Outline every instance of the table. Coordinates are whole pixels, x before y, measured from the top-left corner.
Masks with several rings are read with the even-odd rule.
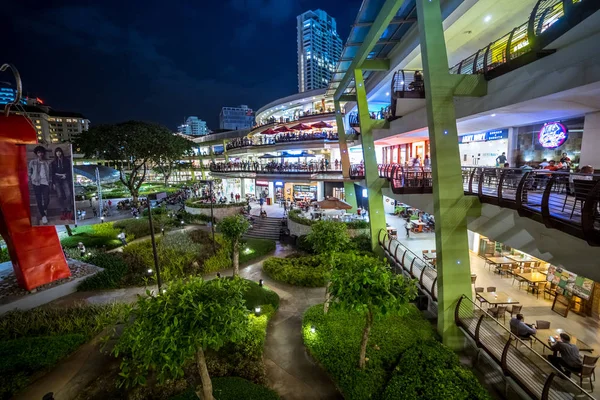
[[[488,263],[496,266],[496,268],[500,268],[502,265],[511,264],[515,263],[515,261],[507,257],[503,256],[499,257],[486,257],[486,260]]]
[[[593,352],[594,350],[591,346],[580,340],[576,336],[561,329],[538,329],[535,335],[533,335],[535,338],[548,348],[549,348],[547,343],[550,336],[557,336],[561,333],[567,333],[571,338],[571,343],[575,344],[581,352],[582,351]]]
[[[491,305],[517,304],[520,302],[506,293],[502,292],[481,292],[476,294],[483,299]]]
[[[418,220],[414,220],[410,222],[417,227],[415,231],[416,232],[421,232],[423,231],[423,227],[427,225],[426,224]]]
[[[433,252],[427,252],[429,253],[424,253],[422,254],[424,259],[428,261],[434,266],[436,266],[437,258],[437,253]]]
[[[521,257],[517,255],[509,255],[506,257],[511,259],[515,262],[520,264],[525,263],[531,262],[535,263],[536,267],[540,260],[529,256]]]
[[[533,272],[531,273],[516,273],[515,275],[520,277],[526,281],[530,283],[546,282],[548,277],[544,274],[539,272]]]

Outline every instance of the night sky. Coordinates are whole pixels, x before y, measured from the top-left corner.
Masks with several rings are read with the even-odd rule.
[[[174,130],[186,116],[195,115],[207,121],[210,129],[218,129],[218,115],[222,106],[248,105],[256,110],[271,101],[297,92],[296,16],[305,11],[320,8],[336,18],[338,30],[344,44],[362,0],[208,0],[168,1],[136,0],[70,1],[66,0],[42,1],[19,0],[3,2],[1,9],[3,38],[1,63],[10,62],[16,65],[21,74],[25,92],[39,97],[53,108],[83,113],[95,124],[137,119],[161,123]],[[11,76],[2,74],[0,80],[12,80]]]

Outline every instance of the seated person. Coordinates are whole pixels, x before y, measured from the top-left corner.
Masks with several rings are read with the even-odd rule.
[[[515,334],[520,338],[528,339],[531,335],[536,333],[537,331],[534,325],[527,324],[524,322],[524,318],[523,314],[518,314],[510,320],[510,324],[511,332]]]
[[[555,161],[554,160],[550,160],[548,165],[545,167],[543,169],[551,171],[556,171],[558,170],[563,166],[559,164],[561,166],[557,166]]]
[[[548,355],[547,357],[549,362],[564,373],[568,377],[570,377],[572,371],[580,371],[583,365],[580,357],[579,350],[575,344],[570,343],[571,339],[569,335],[563,332],[564,333],[560,333],[559,339],[554,342],[552,342],[549,338],[548,343],[552,351],[559,353],[561,355]]]

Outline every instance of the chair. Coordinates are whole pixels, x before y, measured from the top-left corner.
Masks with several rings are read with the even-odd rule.
[[[520,289],[523,282],[527,282],[524,278],[520,277],[515,274],[514,276],[513,274],[513,280],[512,284],[514,285],[515,281],[519,282],[519,289]],[[531,273],[531,268],[524,268],[523,271],[523,273]]]
[[[551,324],[549,321],[541,320],[536,320],[536,329],[550,329]]]
[[[489,293],[492,292],[496,292],[496,287],[487,287],[486,291]]]
[[[487,301],[480,296],[476,293],[482,293],[484,292],[484,288],[482,287],[475,287],[476,297],[477,301],[481,302],[480,303],[481,308],[482,307],[484,302],[486,302]]]
[[[546,299],[546,295],[548,295],[550,299],[551,298],[556,296],[556,289],[557,285],[551,281],[549,289],[547,286],[544,290],[544,299]]]
[[[587,197],[589,193],[593,188],[596,184],[596,182],[592,180],[585,180],[573,179],[574,189],[574,193],[575,197],[571,214],[570,217],[572,219],[578,200],[581,204],[580,208],[583,209],[583,204]]]
[[[492,308],[488,308],[488,313],[492,315],[494,318],[498,319],[501,315],[503,319],[503,323],[505,323],[505,317],[506,309],[507,307],[503,305],[504,306],[499,306]]]
[[[500,269],[499,272],[501,277],[504,276],[509,276],[511,273],[512,275],[512,265],[510,264],[503,264]]]
[[[538,282],[534,284],[530,284],[528,289],[531,289],[532,294],[536,294],[538,299],[539,299],[539,296],[540,292],[544,292],[547,284],[547,282]]]
[[[431,253],[436,253],[436,250],[431,250]]]
[[[471,275],[471,282],[473,286],[476,283],[477,275]]]
[[[424,254],[429,253],[429,250],[423,250],[422,253]]]
[[[522,309],[523,306],[521,305],[514,305],[507,307],[506,313],[507,311],[511,316],[511,318],[515,315],[520,313]]]
[[[580,378],[580,386],[583,386],[583,378],[589,378],[591,389],[592,393],[594,389],[593,381],[595,380],[595,367],[598,360],[600,356],[592,356],[584,355],[581,370],[569,370]]]
[[[512,326],[510,326],[510,330],[512,334],[513,334],[518,338],[524,341],[528,341],[531,348],[533,345],[533,340],[534,340],[532,336],[526,336],[528,337],[518,335],[517,329]],[[519,347],[518,346],[519,341],[515,341],[515,347]]]

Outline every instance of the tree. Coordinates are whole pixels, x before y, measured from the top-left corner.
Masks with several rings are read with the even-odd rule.
[[[349,247],[350,239],[346,224],[334,221],[319,221],[311,226],[311,231],[307,236],[307,240],[314,252],[318,254],[326,254],[329,258],[330,268],[333,264],[334,253],[343,251]],[[324,313],[327,314],[330,303],[330,282],[328,282],[326,287],[324,307]]]
[[[375,315],[384,315],[390,313],[401,313],[405,310],[406,304],[416,296],[417,292],[416,284],[412,281],[407,281],[401,276],[393,274],[385,262],[370,256],[359,256],[355,254],[338,255],[331,276],[331,284],[330,288],[331,296],[335,301],[332,306],[341,308],[350,311],[364,312],[366,318],[361,341],[359,359],[359,368],[363,369],[365,365],[366,351],[370,333]]]
[[[113,350],[115,356],[122,356],[120,385],[132,386],[145,384],[150,374],[155,374],[158,381],[162,383],[167,379],[177,379],[184,377],[184,368],[191,362],[196,362],[202,384],[203,400],[213,400],[212,385],[205,359],[205,351],[219,349],[227,343],[236,343],[245,337],[248,331],[248,313],[243,295],[246,283],[240,278],[205,281],[200,277],[195,277],[185,281],[179,280],[172,282],[164,293],[154,296],[139,297],[133,312],[136,318],[127,325]]]
[[[218,224],[218,228],[225,238],[231,243],[232,249],[233,276],[237,276],[239,273],[239,253],[240,243],[243,235],[247,232],[250,227],[250,223],[241,215],[232,216],[223,218]]]
[[[169,179],[172,174],[173,170],[177,165],[182,156],[189,156],[193,155],[193,142],[190,140],[178,135],[173,135],[171,139],[164,143],[164,147],[155,162],[154,166],[163,176],[165,187],[167,184]]]
[[[150,163],[158,163],[166,148],[171,147],[167,145],[175,136],[166,127],[156,124],[137,121],[130,121],[117,124],[95,126],[81,133],[76,140],[75,147],[87,157],[93,157],[111,162],[120,173],[120,180],[129,191],[136,205],[138,200],[140,187],[144,183]]]

